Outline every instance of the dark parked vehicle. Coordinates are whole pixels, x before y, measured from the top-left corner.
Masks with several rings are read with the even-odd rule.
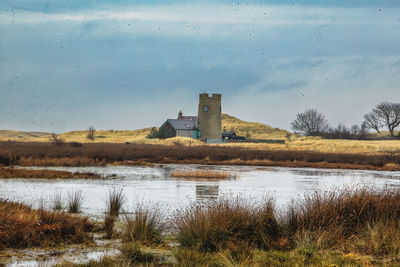
[[[222,139],[227,140],[245,140],[245,137],[241,136],[237,136],[235,132],[223,132],[222,137]]]

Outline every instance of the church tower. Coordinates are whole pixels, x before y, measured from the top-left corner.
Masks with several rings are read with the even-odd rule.
[[[210,97],[209,94],[200,94],[199,98],[198,117],[198,128],[200,132],[200,140],[205,141],[208,143],[214,143],[222,141],[222,133],[221,110],[221,94],[213,94]]]

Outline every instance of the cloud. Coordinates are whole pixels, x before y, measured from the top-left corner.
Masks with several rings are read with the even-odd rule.
[[[175,117],[179,108],[189,114],[197,113],[197,98],[200,91],[223,93],[223,111],[247,120],[260,121],[286,129],[296,113],[312,107],[324,112],[334,125],[340,122],[355,124],[376,102],[385,100],[400,101],[398,92],[400,52],[399,48],[400,34],[399,8],[381,10],[372,4],[354,5],[350,8],[338,5],[316,4],[304,0],[302,4],[281,6],[274,0],[269,6],[253,0],[247,5],[227,2],[209,3],[128,4],[122,1],[114,5],[73,2],[77,6],[57,9],[49,2],[39,0],[39,6],[26,7],[28,2],[16,1],[17,9],[3,8],[6,4],[0,4],[0,30],[2,35],[0,45],[0,72],[0,122],[3,128],[58,131],[87,128],[90,124],[97,128],[132,129],[158,125],[167,117]],[[15,2],[7,2],[10,7]]]

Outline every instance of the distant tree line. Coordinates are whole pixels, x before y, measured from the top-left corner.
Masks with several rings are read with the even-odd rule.
[[[344,125],[340,124],[335,128],[332,128],[329,124],[324,114],[314,109],[307,109],[305,112],[297,114],[295,119],[291,124],[291,129],[297,134],[308,136],[321,136],[325,138],[340,139],[366,139],[368,136],[369,130],[372,129],[381,134],[382,129],[387,129],[392,137],[394,137],[394,131],[400,124],[400,103],[382,102],[377,105],[370,113],[364,115],[362,125],[354,125],[349,128]],[[400,132],[398,136],[400,139]]]

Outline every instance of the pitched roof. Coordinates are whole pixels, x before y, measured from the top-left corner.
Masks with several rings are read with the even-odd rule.
[[[192,130],[197,128],[198,124],[198,120],[196,116],[194,116],[190,119],[168,119],[167,121],[173,126],[175,130]]]

